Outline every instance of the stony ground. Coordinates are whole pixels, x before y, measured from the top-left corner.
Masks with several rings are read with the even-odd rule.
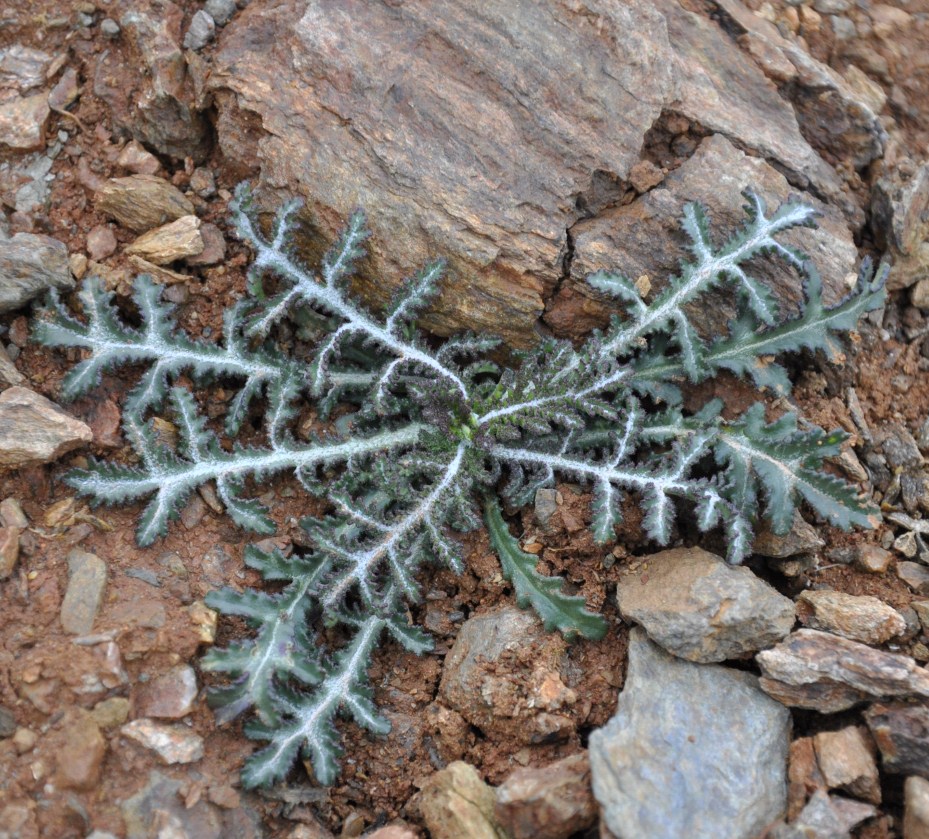
[[[288,783],[259,794],[241,791],[236,770],[253,747],[237,725],[217,727],[203,695],[212,678],[198,669],[199,654],[248,631],[242,623],[220,620],[202,602],[216,586],[257,584],[242,562],[244,539],[208,490],[194,497],[166,539],[143,551],[133,541],[137,507],[90,510],[58,478],[92,454],[126,459],[119,405],[133,375],[107,376],[95,396],[55,409],[61,378],[77,357],[29,344],[29,291],[0,300],[0,417],[26,423],[0,429],[0,760],[0,837],[277,836],[304,839],[333,836],[432,837],[604,837],[626,814],[604,763],[645,765],[668,739],[687,732],[729,766],[734,798],[709,802],[720,810],[745,802],[744,778],[761,791],[738,829],[780,837],[853,835],[862,839],[929,837],[929,590],[929,283],[894,291],[886,310],[869,319],[838,368],[814,357],[796,360],[794,400],[810,421],[847,430],[851,441],[835,469],[871,493],[886,515],[877,530],[848,534],[799,522],[789,539],[762,538],[748,570],[731,570],[694,546],[695,535],[682,526],[678,554],[656,556],[638,531],[638,512],[630,506],[615,550],[597,549],[587,530],[589,495],[567,483],[512,519],[525,549],[539,554],[542,571],[564,575],[611,623],[607,640],[567,645],[517,609],[483,534],[467,539],[468,570],[461,578],[437,571],[423,579],[424,600],[413,616],[437,637],[436,650],[420,659],[388,644],[378,654],[370,677],[394,730],[388,739],[374,739],[349,722],[342,726],[347,757],[338,785],[321,789],[296,770]],[[154,155],[132,139],[118,91],[121,65],[131,61],[119,2],[32,2],[0,5],[0,192],[7,234],[27,234],[0,244],[0,268],[25,264],[27,291],[99,273],[124,302],[135,272],[145,269],[163,282],[186,330],[205,339],[218,334],[224,310],[242,293],[248,254],[225,227],[230,191],[244,174],[206,139],[199,159]],[[929,140],[929,7],[834,0],[764,3],[748,3],[792,42],[844,73],[862,73],[877,90],[888,141],[884,156],[860,172],[848,161],[830,160],[864,196],[881,175],[922,178]],[[296,522],[312,510],[295,481],[282,478],[262,489],[280,529],[273,543],[288,550],[306,541]],[[210,26],[193,0],[174,6],[194,64],[211,60]],[[199,220],[151,244],[128,247],[166,214]],[[677,800],[667,784],[663,807],[680,810],[682,837],[700,820],[702,801]],[[764,822],[782,777],[789,759],[788,826]],[[753,390],[728,379],[715,387],[733,411],[754,401]],[[873,224],[858,243],[862,254],[891,248],[887,233]],[[132,174],[159,180],[126,197],[107,180]],[[734,590],[745,614],[721,617]],[[235,6],[210,0],[213,17],[221,21]],[[221,412],[225,394],[214,388],[204,404]],[[686,721],[673,717],[677,697],[690,703]],[[717,7],[693,2],[691,8],[718,17]],[[139,206],[154,210],[156,221],[137,218]],[[598,775],[596,804],[591,788],[591,764]],[[749,675],[762,673],[765,696]],[[715,393],[692,393],[694,405]]]

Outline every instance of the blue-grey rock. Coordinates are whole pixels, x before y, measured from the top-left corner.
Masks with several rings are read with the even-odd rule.
[[[189,28],[185,36],[183,45],[186,49],[197,50],[201,49],[214,38],[215,30],[215,23],[211,15],[203,9],[194,14]]]
[[[786,769],[790,726],[790,712],[759,690],[755,676],[716,665],[695,664],[672,657],[648,640],[643,630],[636,628],[630,635],[628,675],[613,718],[590,736],[589,747],[593,787],[605,824],[618,839],[720,839],[751,839],[785,814],[787,797]]]
[[[204,7],[205,11],[210,14],[217,25],[222,26],[226,24],[233,16],[237,10],[236,3],[232,0],[206,0]]]

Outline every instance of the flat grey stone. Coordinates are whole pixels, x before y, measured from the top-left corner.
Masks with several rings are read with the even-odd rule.
[[[61,606],[60,615],[61,625],[65,632],[75,635],[84,635],[90,633],[102,600],[107,578],[106,564],[95,555],[75,548],[68,556],[69,572],[69,583]]]
[[[613,719],[590,735],[589,748],[594,794],[600,804],[602,819],[617,839],[721,839],[754,839],[764,828],[784,816],[787,799],[786,769],[790,726],[790,712],[759,690],[755,676],[716,665],[693,664],[671,656],[648,640],[643,630],[636,628],[630,635],[628,675]]]

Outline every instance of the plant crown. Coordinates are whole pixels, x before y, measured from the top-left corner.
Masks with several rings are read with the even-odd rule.
[[[427,633],[409,623],[405,604],[419,600],[418,568],[429,561],[462,571],[459,543],[452,534],[485,526],[520,606],[532,605],[547,626],[570,636],[602,637],[607,624],[579,598],[562,592],[562,579],[539,574],[536,557],[521,550],[501,513],[501,501],[519,508],[560,476],[592,488],[592,533],[599,544],[613,540],[624,496],[638,499],[648,536],[661,546],[671,541],[679,501],[691,506],[700,530],[722,528],[733,564],[749,555],[757,521],[765,516],[776,533],[786,533],[802,500],[833,526],[871,526],[874,513],[849,485],[822,471],[824,459],[837,455],[845,434],[803,426],[793,412],[769,423],[759,402],[735,420],[723,419],[719,399],[690,414],[682,409],[682,383],[699,383],[726,370],[782,394],[791,383],[774,356],[789,350],[837,350],[837,335],[855,328],[860,315],[883,305],[885,272],[863,267],[855,289],[837,306],[824,306],[821,278],[806,256],[778,239],[782,232],[814,223],[815,210],[791,199],[770,215],[760,197],[746,192],[747,222],[722,245],[714,244],[702,206],[687,204],[682,221],[692,254],[665,288],[648,300],[634,282],[615,272],[599,272],[587,278],[592,287],[615,299],[622,313],[578,347],[550,338],[518,356],[516,367],[501,367],[488,356],[500,343],[492,337],[463,333],[435,347],[419,333],[414,320],[436,294],[445,266],[435,261],[407,280],[382,313],[353,300],[348,284],[369,235],[362,212],[356,212],[316,273],[303,266],[294,249],[296,201],[279,210],[267,236],[258,229],[249,190],[242,185],[232,205],[235,229],[255,252],[249,275],[250,296],[226,312],[222,343],[194,340],[179,330],[157,284],[139,276],[133,296],[142,326],[129,326],[97,279],[88,279],[79,294],[84,319],[75,319],[54,293],[36,323],[35,336],[45,345],[83,348],[87,353],[62,382],[62,396],[72,399],[98,384],[102,372],[125,364],[144,365],[144,374],[125,400],[122,427],[138,459],[134,465],[95,462],[66,476],[69,485],[100,503],[122,503],[148,498],[136,535],[143,547],[164,534],[193,491],[210,481],[235,524],[259,534],[272,534],[275,525],[261,504],[243,496],[246,482],[291,470],[309,494],[328,499],[332,514],[306,522],[314,547],[303,556],[248,547],[244,558],[276,592],[224,588],[207,596],[210,607],[246,619],[255,635],[206,654],[204,668],[230,677],[227,686],[210,690],[210,700],[221,723],[252,709],[246,733],[266,743],[246,761],[242,778],[248,787],[281,781],[300,755],[310,760],[319,783],[333,783],[341,751],[334,721],[340,713],[381,735],[390,728],[373,701],[367,671],[373,652],[386,636],[421,654],[433,645]],[[238,386],[225,414],[225,434],[233,439],[262,402],[266,444],[221,446],[189,391],[176,383],[182,374],[199,383],[218,379]],[[780,320],[772,293],[750,273],[751,260],[764,253],[782,259],[804,279],[805,302],[799,314]],[[726,333],[705,341],[688,318],[687,305],[721,284],[738,293],[739,311]],[[308,365],[284,354],[274,339],[276,324],[297,311],[321,313],[328,327]],[[300,442],[291,431],[298,404],[309,399],[322,419],[341,406],[330,432]],[[150,417],[167,406],[175,418],[179,442],[173,448],[157,439]],[[275,277],[277,292],[266,295],[261,280]],[[323,637],[345,639],[324,650]]]

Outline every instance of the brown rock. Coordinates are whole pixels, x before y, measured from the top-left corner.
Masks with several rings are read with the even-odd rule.
[[[116,237],[108,225],[98,225],[89,231],[86,238],[86,249],[89,259],[96,261],[100,261],[110,256],[116,251],[117,245]]]
[[[178,665],[156,678],[138,686],[135,698],[135,714],[139,717],[152,717],[166,719],[180,719],[191,713],[198,692],[196,674],[189,665]]]
[[[915,591],[920,594],[929,595],[929,568],[917,562],[902,561],[897,563],[897,576]]]
[[[106,742],[97,725],[90,714],[84,711],[73,712],[63,726],[55,745],[54,754],[57,767],[55,778],[56,784],[61,787],[84,791],[94,790],[99,781],[103,762],[106,752]]]
[[[63,631],[73,635],[86,635],[92,631],[94,621],[102,601],[107,578],[107,568],[105,563],[95,555],[75,548],[68,554],[69,574],[68,586],[61,605],[60,618]]]
[[[464,719],[484,731],[493,732],[507,731],[519,741],[528,745],[565,739],[573,733],[575,726],[570,712],[578,696],[564,683],[566,662],[564,641],[558,636],[545,633],[539,620],[530,612],[514,608],[506,608],[497,611],[473,616],[462,625],[453,647],[446,658],[439,690],[441,701],[461,714]]]
[[[485,784],[473,767],[460,761],[456,761],[430,777],[414,801],[414,806],[421,816],[433,839],[506,839],[506,834],[496,823],[494,813],[495,798],[493,789]]]
[[[469,745],[469,727],[467,721],[457,712],[448,708],[436,701],[427,706],[424,712],[425,723],[431,734],[439,755],[444,763],[449,763],[463,757]]]
[[[597,270],[618,270],[628,277],[648,276],[651,283],[650,300],[666,286],[669,278],[678,272],[680,261],[690,257],[686,239],[679,235],[681,214],[685,203],[699,199],[708,209],[712,227],[720,236],[745,222],[743,190],[750,187],[766,199],[771,210],[795,191],[784,177],[762,159],[747,155],[718,133],[703,140],[693,155],[666,177],[662,184],[631,204],[609,208],[593,218],[580,221],[572,229],[575,249],[570,274],[551,302],[544,319],[557,333],[576,339],[593,327],[603,327],[617,308],[616,301],[590,287],[585,278]],[[789,231],[782,240],[809,252],[823,277],[826,300],[833,305],[847,295],[846,277],[856,269],[858,255],[844,219],[836,210],[806,196],[805,200],[824,213],[817,230]],[[687,306],[688,316],[703,335],[716,335],[721,323],[735,315],[735,296],[729,287],[721,287]],[[794,272],[778,261],[753,267],[754,275],[768,287],[784,311],[794,311],[802,296],[802,284]]]
[[[139,237],[124,250],[128,254],[135,254],[156,265],[164,265],[183,258],[200,254],[204,249],[204,242],[200,233],[200,220],[194,215],[186,215],[168,224],[152,230]]]
[[[853,595],[836,591],[819,590],[801,592],[797,602],[797,618],[805,626],[833,633],[842,637],[872,645],[880,645],[906,631],[906,621],[897,611],[875,597],[863,595]]]
[[[874,755],[874,746],[864,727],[850,726],[838,731],[817,733],[813,739],[819,766],[828,787],[844,789],[855,796],[877,804],[881,801],[880,781]]]
[[[513,345],[531,344],[543,299],[558,283],[572,225],[626,195],[631,178],[643,189],[655,182],[636,169],[648,133],[662,115],[681,115],[700,130],[725,134],[759,161],[770,160],[795,183],[844,202],[838,177],[801,136],[793,109],[717,25],[670,2],[593,3],[580,11],[571,5],[519,6],[500,0],[482,4],[480,19],[452,0],[429,4],[429,9],[380,3],[346,7],[337,1],[311,7],[289,0],[274,7],[248,7],[225,30],[207,85],[218,106],[218,140],[227,158],[245,172],[260,170],[264,185],[288,184],[311,199],[305,248],[311,255],[333,238],[339,223],[357,203],[366,206],[374,231],[371,256],[358,286],[368,297],[383,301],[402,277],[437,251],[449,256],[450,270],[442,294],[424,324],[444,334],[466,326],[498,333]],[[857,259],[849,238],[849,261]]]
[[[47,98],[47,94],[43,92],[27,96],[14,96],[0,103],[0,145],[16,151],[27,151],[43,147],[45,142],[45,126],[50,114]]]
[[[864,716],[882,756],[882,766],[885,772],[896,774],[914,774],[929,778],[929,707],[922,703],[916,704],[895,703],[891,704],[874,704],[866,710]]]
[[[29,465],[53,462],[66,453],[92,440],[92,431],[86,424],[75,419],[49,400],[30,390],[19,386],[9,388],[0,394],[0,467],[18,468]]]
[[[542,768],[526,768],[514,770],[497,790],[495,813],[498,824],[513,839],[563,839],[588,828],[596,822],[598,809],[591,790],[589,761],[585,752],[561,760]]]
[[[225,258],[225,241],[222,233],[217,226],[209,223],[203,223],[200,228],[200,232],[204,246],[202,252],[196,255],[188,256],[185,261],[190,266],[209,266],[221,263]]]
[[[922,164],[914,172],[895,167],[878,180],[873,189],[871,205],[872,219],[871,223],[878,246],[890,252],[894,261],[894,269],[888,279],[888,288],[892,290],[908,287],[929,278],[929,214],[929,164]]]
[[[117,727],[125,723],[128,718],[131,707],[130,701],[123,697],[112,697],[98,702],[91,712],[93,719],[101,729],[108,729]]]
[[[825,788],[826,783],[818,764],[812,737],[803,737],[792,741],[790,745],[788,763],[788,790],[787,821],[793,821],[803,809],[809,796],[818,789]]]
[[[865,645],[812,629],[800,629],[776,646],[755,656],[762,672],[761,687],[774,698],[788,706],[812,709],[824,713],[835,713],[870,699],[898,696],[929,697],[929,673],[909,657],[880,651]]]
[[[874,574],[881,574],[886,572],[894,555],[876,544],[858,545],[852,560],[853,564],[860,570]]]
[[[193,158],[196,163],[203,160],[210,150],[210,127],[201,110],[206,103],[201,100],[181,46],[183,11],[169,0],[155,0],[149,5],[129,7],[119,19],[122,36],[129,50],[129,56],[114,53],[101,56],[94,80],[94,93],[109,104],[113,121],[131,133],[134,137],[159,153],[176,159]]]
[[[48,104],[51,110],[61,112],[65,110],[76,101],[79,94],[78,76],[76,68],[68,67],[62,75],[59,80],[48,94]]]
[[[16,527],[0,527],[0,580],[6,579],[12,574],[19,556],[20,537],[21,529]]]
[[[144,148],[138,141],[132,139],[122,150],[117,160],[117,165],[136,174],[154,175],[160,168],[160,163],[158,159]]]
[[[907,779],[904,786],[904,804],[903,839],[929,839],[929,782],[923,778],[914,776]]]
[[[135,175],[107,180],[95,195],[96,209],[113,218],[125,227],[140,234],[166,223],[194,213],[194,207],[177,188],[162,178],[148,175]]]
[[[784,535],[778,535],[772,532],[767,524],[761,524],[753,542],[752,552],[770,558],[784,558],[809,553],[816,553],[826,544],[816,530],[797,513],[795,517],[790,531]]]
[[[128,258],[130,263],[138,274],[143,274],[147,275],[156,283],[170,286],[181,283],[185,283],[192,278],[188,275],[177,272],[162,266],[158,266],[136,255],[130,255]]]

